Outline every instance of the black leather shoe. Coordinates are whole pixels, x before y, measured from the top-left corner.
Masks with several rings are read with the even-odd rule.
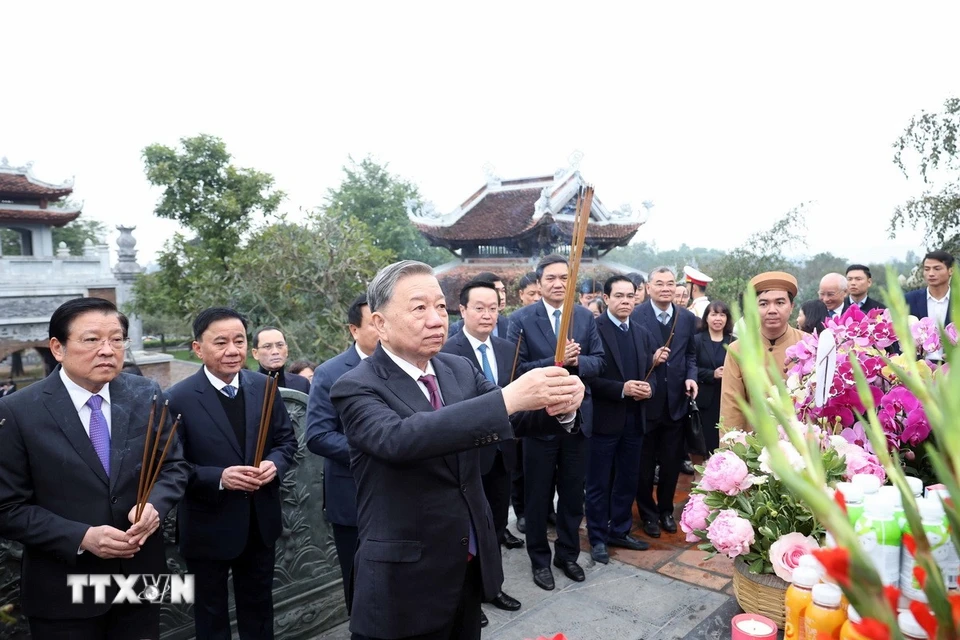
[[[591,556],[593,560],[599,563],[605,564],[609,564],[609,554],[607,550],[606,545],[602,543],[598,543],[591,548]]]
[[[677,526],[673,515],[669,514],[663,514],[660,519],[660,523],[663,529],[670,533],[677,533]]]
[[[507,529],[504,533],[503,539],[501,542],[502,545],[509,549],[515,549],[523,547],[525,545],[525,541],[515,536]]]
[[[521,603],[515,599],[501,591],[489,603],[502,610],[509,611],[518,611],[521,607]]]
[[[555,586],[554,578],[552,572],[549,567],[546,568],[534,569],[533,574],[533,582],[539,587],[547,591],[554,590]]]
[[[480,624],[481,628],[488,626],[489,622],[488,618],[486,616],[481,609],[480,618]]]
[[[682,463],[681,470],[682,473],[688,475],[694,475],[695,471],[693,464],[690,460],[686,460]]]
[[[520,516],[517,521],[516,525],[517,529],[520,533],[526,533],[526,522],[524,516]]]
[[[646,521],[643,525],[643,530],[645,534],[653,538],[659,538],[661,534],[660,528],[658,523],[654,521]]]
[[[609,537],[607,543],[608,546],[618,547],[638,551],[646,550],[649,548],[649,544],[643,541],[636,539],[628,534],[622,537]]]
[[[576,562],[570,561],[565,561],[555,558],[553,563],[556,567],[561,569],[568,578],[574,581],[581,582],[585,581],[585,575],[581,567]]]

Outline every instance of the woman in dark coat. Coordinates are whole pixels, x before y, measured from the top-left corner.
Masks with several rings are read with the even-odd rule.
[[[729,306],[721,301],[713,301],[708,305],[703,314],[700,332],[695,335],[699,391],[696,401],[700,411],[705,443],[709,454],[719,447],[719,431],[716,424],[719,423],[723,366],[726,354],[726,346],[732,342],[733,319]]]

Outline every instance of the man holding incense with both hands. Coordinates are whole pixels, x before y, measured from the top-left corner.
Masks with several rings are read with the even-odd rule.
[[[93,587],[83,588],[81,602],[75,603],[68,575],[167,574],[160,524],[183,494],[189,472],[177,436],[170,440],[171,419],[153,421],[165,400],[158,385],[147,378],[121,373],[129,323],[112,302],[97,298],[75,298],[58,307],[49,322],[49,349],[59,365],[48,377],[0,401],[0,536],[24,544],[20,603],[29,622],[32,637],[44,640],[101,638],[138,640],[159,638],[159,607],[132,603],[111,604],[119,590],[115,582],[106,587],[105,603],[96,604]],[[140,490],[142,461],[150,422],[160,425],[159,437],[154,438],[161,451],[147,471],[157,475],[155,483],[144,483],[144,497]],[[135,593],[143,592],[144,584],[134,585]]]
[[[217,307],[200,312],[194,322],[194,352],[204,363],[196,374],[169,389],[171,412],[182,415],[181,435],[186,460],[192,464],[189,484],[178,514],[180,551],[195,579],[195,626],[197,638],[224,640],[231,638],[228,604],[227,578],[232,571],[239,635],[241,639],[271,640],[274,636],[272,591],[276,542],[282,530],[280,484],[290,467],[298,445],[289,416],[278,392],[271,396],[266,375],[243,369],[247,355],[247,327],[245,318],[233,309]]]

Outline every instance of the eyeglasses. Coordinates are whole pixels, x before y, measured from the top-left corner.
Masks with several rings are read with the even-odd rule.
[[[92,350],[100,348],[102,346],[109,345],[113,350],[117,351],[129,348],[131,340],[118,337],[103,339],[92,337],[87,337],[80,339],[72,340],[79,344],[86,350]]]

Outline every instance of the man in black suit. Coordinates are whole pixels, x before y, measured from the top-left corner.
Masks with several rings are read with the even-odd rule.
[[[271,326],[260,327],[254,334],[252,342],[252,354],[258,361],[260,365],[258,369],[259,373],[266,375],[277,375],[279,387],[293,389],[309,395],[310,389],[310,382],[302,376],[284,370],[288,357],[288,346],[282,332]]]
[[[381,343],[375,353],[335,382],[330,396],[343,422],[351,453],[351,469],[357,484],[359,543],[354,563],[355,580],[351,626],[354,638],[478,639],[480,635],[480,602],[499,593],[503,575],[490,510],[482,490],[478,449],[527,433],[559,432],[575,428],[584,385],[564,370],[552,367],[528,373],[500,390],[463,357],[439,353],[445,340],[447,316],[443,293],[428,264],[404,260],[381,269],[368,288],[367,297]]]
[[[159,407],[166,401],[158,385],[151,380],[121,372],[127,340],[127,320],[110,301],[97,298],[77,298],[64,303],[52,315],[49,326],[49,349],[59,365],[50,376],[0,401],[0,537],[24,543],[20,603],[29,622],[32,637],[39,639],[158,639],[160,607],[137,603],[111,604],[119,592],[116,584],[108,585],[105,603],[96,604],[93,589],[83,588],[82,603],[73,603],[69,574],[131,575],[167,573],[160,523],[183,495],[189,473],[178,438],[174,438],[139,521],[134,521],[148,421],[152,406],[158,407],[154,421],[159,423]],[[170,419],[163,424],[157,445],[165,448],[172,426]],[[141,593],[145,585],[137,584],[133,591]]]
[[[676,287],[675,273],[670,268],[661,267],[650,273],[648,289],[650,301],[638,306],[631,315],[631,320],[648,329],[655,341],[653,378],[656,390],[646,407],[646,429],[641,450],[640,479],[637,496],[637,503],[645,533],[652,537],[660,537],[660,526],[672,534],[676,532],[673,500],[683,459],[685,455],[683,421],[688,413],[689,397],[695,398],[698,390],[695,339],[697,319],[693,314],[673,303]],[[660,467],[656,502],[653,497],[654,473],[658,462]]]
[[[907,292],[905,296],[910,314],[918,318],[933,317],[941,328],[951,323],[951,282],[954,260],[951,254],[942,250],[930,251],[925,255],[922,265],[924,279],[927,284],[927,288]],[[935,352],[925,354],[925,358],[935,361],[941,361],[945,355],[942,349]]]
[[[551,554],[547,536],[547,503],[552,502],[555,471],[558,500],[556,529],[557,533],[553,563],[571,580],[582,581],[586,578],[577,561],[580,549],[579,530],[583,515],[586,450],[586,439],[592,434],[592,405],[588,386],[581,411],[583,416],[581,433],[525,439],[523,446],[524,451],[526,540],[535,584],[546,590],[552,590],[556,586],[550,566]],[[515,311],[512,316],[508,341],[513,345],[520,343],[518,373],[554,365],[566,287],[576,285],[568,281],[567,260],[560,255],[548,255],[539,262],[537,269],[542,298],[540,302]],[[576,304],[573,309],[572,328],[573,340],[567,338],[563,365],[588,383],[603,371],[604,353],[592,313],[584,307]]]
[[[504,283],[499,276],[491,272],[482,272],[470,279],[476,281],[484,281],[493,284],[497,292],[499,301],[498,308],[498,314],[494,328],[491,335],[502,339],[506,338],[509,326],[509,320],[504,312],[506,307],[506,289]],[[464,325],[464,321],[462,318],[449,326],[448,336],[452,337],[462,331]]]
[[[866,265],[854,264],[847,267],[846,274],[848,295],[844,300],[842,311],[845,312],[851,305],[857,305],[865,315],[874,309],[886,309],[885,305],[869,296],[869,290],[872,284],[872,277],[871,270]]]
[[[644,380],[655,350],[654,339],[647,329],[629,320],[635,305],[636,286],[624,275],[610,277],[604,284],[604,300],[608,310],[597,319],[597,329],[603,343],[605,362],[602,374],[590,382],[594,406],[594,430],[588,446],[589,455],[586,480],[586,518],[593,560],[605,564],[609,562],[608,546],[644,551],[650,545],[631,536],[633,503],[637,492],[645,419],[644,409],[654,390],[653,384]]]
[[[315,371],[307,409],[307,423],[304,440],[308,449],[313,453],[324,457],[323,505],[326,519],[331,525],[340,565],[348,613],[352,605],[352,567],[358,539],[356,493],[356,485],[350,470],[350,453],[342,422],[337,414],[330,397],[332,385],[343,375],[375,352],[379,340],[364,293],[352,302],[348,310],[348,328],[355,342],[343,352],[320,365]]]
[[[498,297],[492,283],[475,280],[467,283],[460,292],[459,301],[460,313],[464,320],[464,330],[452,337],[445,344],[442,351],[467,358],[487,380],[501,387],[510,383],[513,351],[509,342],[491,335],[498,310]],[[480,469],[484,493],[490,506],[493,518],[493,524],[499,543],[509,548],[520,548],[525,543],[507,529],[510,492],[510,475],[516,464],[516,444],[512,439],[483,447],[479,451]],[[521,603],[501,591],[491,602],[496,607],[510,611],[519,610]]]
[[[262,408],[264,404],[266,375],[242,369],[246,361],[247,348],[246,319],[233,309],[216,307],[199,312],[194,322],[193,352],[204,362],[199,372],[175,385],[169,392],[171,410],[183,416],[180,431],[184,445],[184,458],[194,466],[178,517],[180,551],[196,581],[195,626],[198,638],[230,639],[227,578],[232,571],[239,637],[271,640],[274,623],[272,593],[276,541],[282,530],[280,490],[282,479],[289,469],[298,446],[293,428],[279,392],[269,410],[268,426],[262,461],[255,467]]]

